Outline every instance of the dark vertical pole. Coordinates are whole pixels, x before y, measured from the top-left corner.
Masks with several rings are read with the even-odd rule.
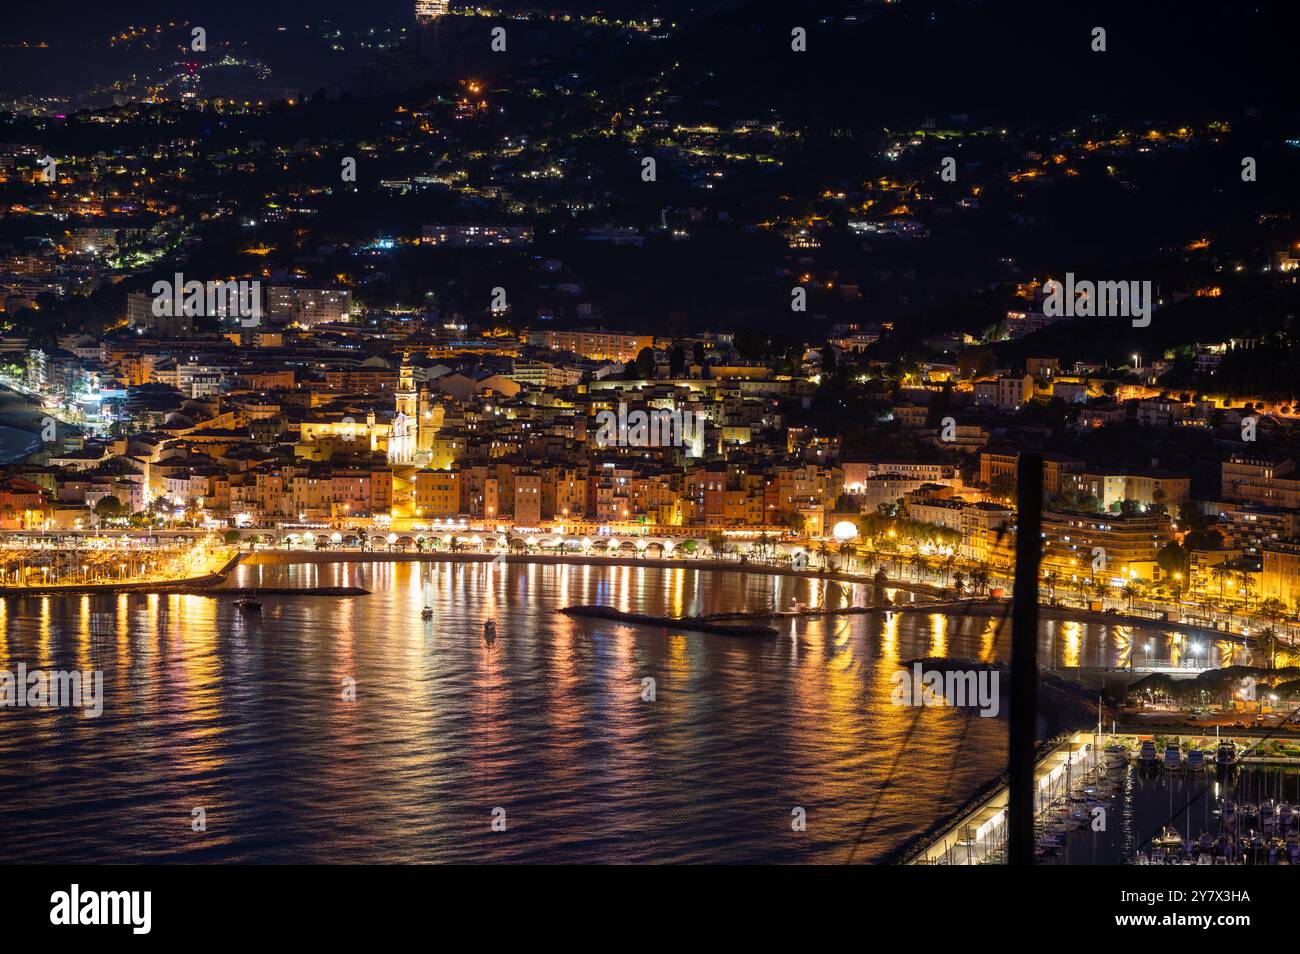
[[[1041,559],[1042,458],[1038,455],[1021,453],[1018,463],[1017,485],[1018,493],[1016,546],[1013,601],[1009,736],[1009,864],[1029,865],[1034,863],[1034,820],[1035,814],[1033,777],[1037,714],[1037,639],[1039,570]]]

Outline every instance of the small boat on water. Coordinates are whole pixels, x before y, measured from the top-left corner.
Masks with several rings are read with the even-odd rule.
[[[1295,821],[1294,807],[1288,802],[1283,802],[1278,806],[1277,817],[1279,828],[1288,829],[1294,825]]]
[[[1188,771],[1193,771],[1197,772],[1206,770],[1207,764],[1205,754],[1201,749],[1190,749],[1187,755],[1185,767]]]
[[[487,620],[484,624],[484,641],[490,646],[496,641],[496,625],[494,620]]]
[[[1243,856],[1246,864],[1258,865],[1267,864],[1268,856],[1268,846],[1260,836],[1252,832],[1250,837],[1246,840],[1243,849]]]
[[[1216,859],[1222,859],[1223,863],[1230,863],[1236,859],[1238,852],[1235,839],[1225,833],[1221,833],[1215,840],[1214,845],[1214,855]]]
[[[1153,740],[1145,740],[1141,742],[1138,760],[1141,766],[1150,768],[1156,766],[1159,762],[1159,757]]]
[[[1058,851],[1063,848],[1065,839],[1061,833],[1053,832],[1048,832],[1038,837],[1035,842],[1036,847],[1039,851],[1048,853]]]
[[[421,613],[422,620],[428,620],[432,619],[434,614],[432,606],[425,606]]]
[[[1203,855],[1212,856],[1214,852],[1215,843],[1213,838],[1207,830],[1202,832],[1196,844],[1196,851],[1199,856]]]
[[[1158,835],[1152,839],[1152,844],[1166,851],[1173,850],[1181,850],[1184,842],[1181,834],[1171,827],[1165,826]]]
[[[1127,764],[1129,756],[1129,752],[1127,747],[1120,743],[1113,743],[1106,746],[1104,751],[1105,761],[1107,768],[1113,769],[1122,767]]]
[[[253,596],[242,596],[234,602],[234,606],[241,613],[248,614],[260,612],[263,604]]]
[[[1229,771],[1236,766],[1238,759],[1235,744],[1230,741],[1224,741],[1218,747],[1215,758],[1216,769],[1222,773]]]
[[[1166,747],[1162,763],[1163,768],[1170,771],[1181,771],[1183,762],[1180,748],[1175,745],[1170,745]]]
[[[1239,819],[1238,809],[1236,803],[1230,800],[1225,799],[1222,804],[1221,813],[1221,822],[1226,827],[1231,827],[1236,825]]]

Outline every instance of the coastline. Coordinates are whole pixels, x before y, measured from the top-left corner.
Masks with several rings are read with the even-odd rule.
[[[0,464],[19,463],[36,453],[41,445],[40,433],[45,414],[31,399],[5,385],[0,385]]]
[[[884,584],[877,584],[872,576],[841,571],[797,570],[791,567],[708,558],[677,559],[622,556],[535,554],[495,554],[479,552],[451,552],[322,551],[272,549],[241,551],[242,562],[248,565],[286,565],[312,563],[375,562],[480,562],[516,564],[624,566],[669,569],[696,569],[825,580],[830,582],[876,586],[904,591],[938,599],[940,588],[921,583],[891,580]]]
[[[959,615],[1009,618],[1010,602],[984,599],[954,600],[942,588],[913,581],[876,582],[873,576],[842,571],[798,570],[787,566],[747,563],[712,558],[682,559],[621,556],[537,554],[494,554],[481,552],[337,551],[269,549],[239,550],[220,571],[197,578],[160,582],[132,582],[37,588],[0,587],[0,596],[47,595],[126,592],[213,592],[239,563],[251,566],[277,566],[369,562],[481,563],[645,567],[657,569],[687,569],[803,578],[848,585],[859,585],[904,591],[920,599],[888,605],[854,607],[855,612],[948,613]],[[1184,635],[1247,639],[1238,633],[1226,633],[1192,624],[1117,614],[1098,613],[1070,607],[1039,605],[1039,619],[1120,626],[1156,627],[1180,632]],[[774,615],[786,615],[787,609],[777,609]],[[311,595],[310,588],[303,588],[302,595]]]
[[[859,608],[867,612],[951,612],[958,615],[1005,616],[1009,619],[1011,602],[985,599],[953,600],[942,588],[918,582],[892,580],[879,585],[872,576],[841,571],[799,570],[788,567],[705,558],[688,560],[595,555],[515,554],[499,555],[475,552],[451,552],[321,551],[260,549],[255,551],[242,551],[242,562],[249,565],[279,566],[310,563],[324,564],[346,562],[499,562],[508,564],[579,565],[649,567],[664,569],[693,569],[803,578],[900,590],[926,599],[918,601]],[[1190,624],[1119,614],[1096,613],[1086,610],[1039,604],[1039,618],[1120,626],[1156,627],[1176,630],[1188,635],[1201,635],[1222,638],[1226,635],[1242,637]]]
[[[97,595],[120,593],[188,593],[206,594],[215,592],[218,585],[226,581],[229,574],[240,562],[243,554],[235,553],[220,568],[197,577],[160,581],[88,583],[76,583],[21,587],[0,586],[0,598],[15,596]]]

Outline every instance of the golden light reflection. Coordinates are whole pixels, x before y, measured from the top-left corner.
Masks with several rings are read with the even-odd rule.
[[[930,614],[930,627],[931,637],[928,655],[934,657],[946,657],[948,653],[948,617],[942,613]]]
[[[1242,649],[1242,645],[1234,641],[1225,639],[1215,640],[1215,647],[1222,665],[1226,667],[1238,664],[1236,658]]]
[[[117,598],[116,625],[116,644],[117,682],[121,685],[126,685],[133,658],[130,634],[131,619],[130,614],[130,597],[125,593],[120,593]]]
[[[42,596],[40,602],[40,608],[36,668],[49,668],[51,661],[51,636],[52,632],[51,619],[51,601],[49,596]]]
[[[849,619],[844,619],[835,623],[836,628],[831,637],[831,642],[833,654],[830,661],[831,665],[842,671],[849,672],[856,671],[858,667],[854,654],[851,639],[851,628]]]
[[[679,567],[669,571],[668,587],[670,594],[670,614],[679,618],[683,614],[685,581],[686,577],[685,570]]]
[[[1130,626],[1117,626],[1112,629],[1112,636],[1115,650],[1116,666],[1120,668],[1132,668],[1134,657],[1134,647],[1133,632]]]
[[[990,663],[996,660],[996,645],[1001,630],[1005,621],[992,617],[984,619],[983,629],[980,636],[980,660]]]
[[[186,755],[185,771],[206,774],[218,770],[222,764],[217,743],[224,731],[220,724],[221,693],[223,684],[218,653],[219,630],[217,617],[220,601],[206,596],[173,594],[168,599],[168,623],[167,642],[177,644],[176,656],[166,669],[166,679],[173,684],[174,712],[177,718],[177,731],[187,742],[183,744]]]
[[[76,645],[77,669],[84,671],[91,671],[91,646],[92,624],[91,602],[89,594],[83,594],[79,601],[78,626]]]
[[[145,615],[145,644],[151,648],[155,646],[157,642],[160,598],[158,593],[150,593],[147,597],[147,609]]]
[[[1062,623],[1062,645],[1063,653],[1062,666],[1069,668],[1078,667],[1080,663],[1081,635],[1081,623],[1071,620]]]
[[[884,668],[889,668],[896,664],[899,658],[898,649],[898,635],[900,614],[887,612],[884,615],[881,643],[881,661],[885,664]]]

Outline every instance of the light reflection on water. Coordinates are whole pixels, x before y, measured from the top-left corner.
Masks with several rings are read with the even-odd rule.
[[[861,833],[858,860],[875,860],[961,801],[1005,763],[1005,722],[942,709],[906,710],[890,704],[891,675],[900,661],[927,655],[1006,660],[1009,634],[995,619],[916,613],[779,621],[777,638],[756,640],[570,618],[553,612],[560,605],[600,602],[649,613],[693,614],[811,603],[827,589],[816,579],[632,566],[358,563],[239,568],[238,585],[361,585],[374,593],[356,598],[264,596],[261,617],[242,618],[228,599],[173,594],[0,600],[0,668],[103,669],[107,700],[98,720],[65,711],[0,709],[0,821],[8,861],[206,861],[410,862],[423,861],[843,861]],[[1116,628],[1044,622],[1040,640],[1043,656],[1091,666],[1120,659],[1133,634]],[[496,618],[499,640],[489,649],[481,636],[485,618]],[[807,810],[807,832],[790,830],[795,806]],[[495,807],[506,809],[507,832],[490,831]],[[190,830],[195,807],[206,810],[208,831]],[[656,680],[656,701],[641,701],[644,677]],[[897,774],[883,787],[903,740],[909,740]],[[854,603],[868,603],[871,587],[854,586]],[[356,680],[356,701],[343,699],[348,678]],[[427,599],[435,619],[419,619]]]

